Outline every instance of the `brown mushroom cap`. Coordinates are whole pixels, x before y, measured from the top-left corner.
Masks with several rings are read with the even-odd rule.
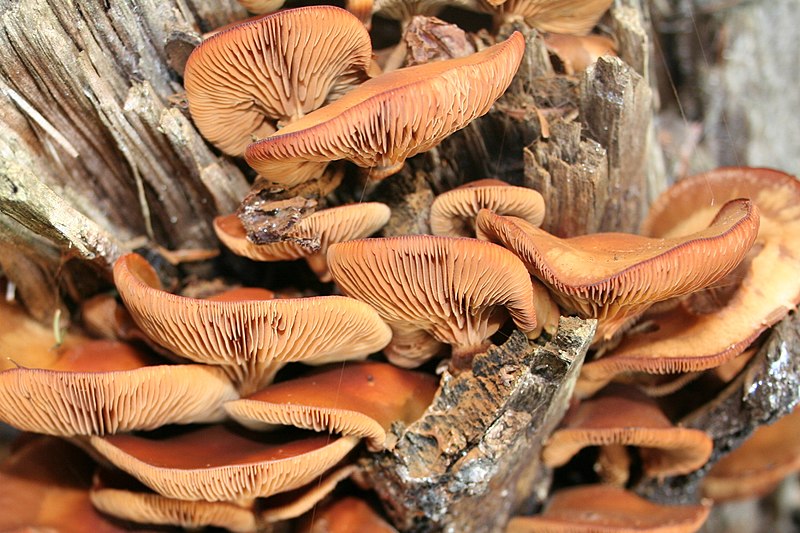
[[[250,13],[260,14],[271,13],[280,9],[283,5],[285,0],[238,0],[236,1]]]
[[[693,471],[704,465],[710,457],[713,445],[711,438],[700,430],[675,427],[653,401],[634,388],[612,385],[570,410],[562,423],[562,427],[554,432],[543,448],[542,457],[544,463],[552,467],[563,466],[583,447],[619,444],[638,447],[642,459],[644,476],[657,477],[685,474]]]
[[[248,240],[245,229],[237,215],[233,214],[219,217],[214,220],[214,228],[218,237],[233,253],[258,261],[280,261],[306,258],[311,267],[324,283],[331,280],[325,259],[328,247],[333,243],[366,237],[374,233],[387,223],[391,214],[390,208],[385,204],[374,202],[357,203],[318,211],[299,221],[290,233],[291,240],[265,244],[255,244]],[[316,246],[306,246],[311,242],[319,244]]]
[[[279,123],[290,122],[323,105],[331,96],[365,79],[371,59],[371,44],[369,36],[360,21],[344,10],[333,6],[312,6],[282,11],[243,23],[215,34],[196,48],[187,61],[184,81],[192,118],[204,137],[230,155],[241,155],[254,137],[262,138],[275,132]]]
[[[179,526],[194,529],[211,526],[242,533],[256,531],[257,526],[255,514],[251,507],[232,502],[187,501],[164,497],[151,491],[128,476],[118,471],[110,472],[102,471],[95,475],[95,480],[89,495],[94,508],[111,517],[142,524]]]
[[[222,370],[199,365],[153,365],[154,361],[129,345],[113,341],[94,341],[79,345],[67,351],[48,369],[15,368],[0,372],[0,420],[22,430],[61,436],[95,435],[143,429],[151,429],[167,424],[181,424],[216,421],[224,416],[222,403],[239,397]]]
[[[301,428],[369,438],[372,450],[383,449],[387,431],[393,422],[398,420],[408,424],[419,418],[432,400],[438,385],[438,380],[430,375],[399,369],[389,364],[373,362],[350,363],[315,373],[307,376],[272,385],[246,398],[226,403],[225,408],[232,417],[250,426],[253,421],[262,423],[291,425]]]
[[[541,226],[545,213],[544,201],[540,193],[530,188],[512,186],[500,180],[488,179],[471,182],[437,196],[430,208],[430,224],[432,234],[440,236],[457,236],[470,237],[474,236],[474,221],[480,209],[488,209],[500,215],[518,216],[535,226]]]
[[[260,502],[259,509],[259,519],[264,523],[273,523],[296,518],[311,510],[322,500],[334,490],[340,482],[351,476],[359,468],[355,465],[347,465],[329,472],[305,486],[290,492],[278,494]]]
[[[336,282],[345,293],[362,300],[373,306],[393,330],[393,340],[385,352],[392,362],[401,366],[417,366],[433,355],[406,349],[409,340],[418,341],[420,330],[433,337],[436,341],[453,345],[453,358],[471,361],[471,355],[484,348],[487,340],[503,323],[506,309],[522,331],[532,331],[537,325],[529,276],[523,264],[512,254],[499,246],[471,239],[417,235],[402,237],[350,241],[331,246],[328,253],[329,266]],[[437,344],[429,343],[428,347],[437,349]],[[456,369],[460,367],[459,361],[454,361]]]
[[[354,497],[345,497],[321,508],[316,511],[311,518],[310,523],[307,521],[300,525],[297,531],[301,533],[349,533],[358,532],[381,533],[397,533],[397,530],[384,520],[375,510],[362,500]]]
[[[509,85],[520,63],[524,49],[524,37],[515,32],[508,40],[466,57],[430,63],[398,70],[376,77],[355,88],[338,100],[309,114],[273,135],[248,146],[246,153],[247,162],[257,171],[271,181],[287,186],[299,184],[320,173],[327,163],[334,160],[347,159],[362,167],[377,168],[374,177],[383,177],[399,171],[405,159],[433,147],[446,137],[488,111]]]
[[[588,485],[559,490],[553,495],[542,514],[534,516],[521,516],[512,518],[505,533],[547,532],[640,533],[693,533],[701,528],[710,511],[710,505],[687,505],[671,506],[656,504],[625,490],[605,485]]]
[[[450,6],[468,9],[478,10],[479,7],[476,0],[374,0],[372,11],[388,18],[401,21],[408,21],[413,17],[418,15],[425,16],[433,16],[446,7]]]
[[[120,435],[90,438],[92,445],[113,464],[132,475],[157,492],[167,497],[188,500],[225,501],[240,500],[244,498],[263,497],[297,488],[309,482],[338,462],[359,442],[355,437],[333,438],[327,435],[317,435],[306,433],[276,434],[262,434],[235,432],[222,426],[211,426],[162,440],[155,440],[129,435]]]
[[[726,203],[706,228],[681,237],[657,239],[619,233],[602,233],[563,239],[554,236],[520,219],[497,215],[487,210],[481,211],[475,224],[479,237],[502,243],[520,257],[533,274],[551,288],[554,297],[564,308],[583,317],[599,319],[596,339],[608,339],[654,303],[698,290],[722,278],[741,261],[754,242],[759,226],[759,213],[751,201],[740,199]]]
[[[760,426],[742,445],[723,458],[713,466],[703,481],[702,487],[703,495],[717,502],[760,497],[769,493],[787,476],[800,471],[800,409],[796,409],[770,426]]]
[[[597,23],[600,18],[611,5],[614,0],[480,0],[483,10],[488,12],[497,14],[505,18],[520,17],[531,27],[542,31],[578,35],[583,35],[589,32]]]
[[[90,340],[86,337],[70,331],[65,335],[61,344],[57,344],[52,326],[45,326],[26,313],[22,307],[0,299],[0,357],[0,370],[22,367],[47,367],[53,364],[63,352],[72,347]]]
[[[800,244],[796,241],[800,233],[800,185],[796,178],[774,170],[750,168],[723,168],[682,180],[658,199],[652,208],[643,229],[647,234],[669,238],[675,235],[696,230],[713,218],[716,207],[732,197],[748,197],[759,209],[761,221],[754,247],[755,253],[735,292],[724,305],[708,314],[694,314],[684,306],[650,319],[652,327],[626,338],[611,354],[583,366],[580,387],[587,391],[595,390],[619,374],[629,372],[669,373],[694,371],[712,368],[738,355],[766,329],[781,319],[800,302]]]
[[[545,45],[550,52],[556,55],[561,62],[566,73],[573,74],[581,72],[596,62],[599,57],[607,55],[616,56],[616,48],[613,40],[601,35],[591,35],[581,36],[553,33],[549,33],[544,36]]]
[[[127,530],[106,521],[93,509],[89,500],[93,463],[85,453],[65,441],[51,437],[38,437],[24,446],[0,464],[0,532],[34,532],[57,531],[63,533],[121,533]]]
[[[341,296],[329,296],[268,300],[218,301],[200,300],[178,296],[162,291],[154,270],[140,255],[128,254],[119,259],[114,266],[115,283],[125,303],[139,326],[159,344],[184,357],[203,363],[222,365],[236,374],[246,392],[251,392],[270,382],[275,372],[288,361],[301,361],[316,365],[336,361],[362,358],[384,347],[391,339],[391,331],[374,310],[362,302]]]

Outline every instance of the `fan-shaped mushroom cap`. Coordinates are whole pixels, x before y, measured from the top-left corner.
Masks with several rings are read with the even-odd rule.
[[[380,517],[378,513],[362,500],[354,497],[346,497],[325,506],[315,512],[310,524],[302,524],[298,530],[302,533],[346,533],[359,532],[382,533],[397,533],[396,529]]]
[[[740,499],[760,497],[769,493],[787,476],[800,471],[800,409],[796,409],[770,426],[760,426],[742,445],[723,458],[710,469],[702,484],[703,495],[717,502]]]
[[[796,178],[774,170],[750,168],[723,168],[682,180],[658,199],[652,208],[643,229],[646,234],[667,238],[696,230],[713,218],[716,207],[732,197],[748,197],[759,209],[761,223],[753,249],[755,253],[739,283],[739,287],[723,306],[709,314],[694,314],[682,307],[650,319],[652,327],[627,338],[610,354],[584,365],[579,388],[588,392],[597,389],[617,375],[628,372],[669,373],[695,371],[714,367],[738,355],[766,329],[781,319],[800,302],[800,243],[796,242],[800,234],[800,185]]]
[[[135,477],[158,493],[171,498],[190,500],[227,501],[266,496],[294,489],[307,483],[341,460],[359,441],[354,437],[332,438],[328,435],[317,435],[306,433],[278,434],[274,433],[258,434],[232,431],[222,426],[212,426],[162,440],[155,440],[129,435],[120,435],[90,438],[92,445],[112,463]]]
[[[405,159],[433,147],[446,137],[488,111],[509,85],[520,63],[524,49],[524,37],[515,32],[508,40],[469,56],[396,70],[369,80],[346,94],[338,100],[292,123],[273,135],[248,146],[246,153],[247,162],[268,180],[288,186],[299,184],[319,173],[332,160],[347,159],[362,167],[375,168],[372,174],[374,178],[384,177],[399,171]]]
[[[530,188],[512,186],[500,180],[488,179],[471,182],[439,195],[431,205],[430,218],[431,231],[434,235],[474,237],[474,221],[480,209],[489,209],[497,214],[515,216],[523,219],[535,226],[541,226],[545,213],[545,205],[541,194]]]
[[[218,237],[233,253],[258,261],[280,261],[306,258],[310,266],[323,282],[329,282],[331,278],[327,268],[325,257],[328,247],[333,243],[366,237],[374,233],[387,223],[391,215],[391,210],[387,205],[375,202],[367,202],[336,207],[315,212],[297,223],[289,235],[291,240],[265,244],[255,244],[247,239],[245,229],[236,214],[218,217],[214,221],[214,228]]]
[[[52,327],[43,325],[28,315],[22,307],[8,302],[0,298],[0,356],[0,370],[4,370],[18,367],[46,367],[53,364],[63,352],[74,346],[90,340],[86,337],[75,332],[68,332],[64,337],[61,344],[58,344]]]
[[[499,246],[470,239],[419,235],[402,237],[350,241],[331,246],[328,255],[329,266],[336,282],[345,293],[362,300],[373,306],[392,328],[394,336],[386,354],[393,363],[403,366],[417,366],[433,355],[435,350],[423,354],[408,348],[409,340],[418,341],[422,330],[437,341],[453,345],[454,369],[469,362],[473,354],[484,348],[487,340],[504,322],[506,308],[519,328],[526,332],[535,329],[536,323],[531,284],[525,267],[514,255]],[[428,343],[427,348],[439,348],[436,344]]]
[[[162,291],[154,270],[140,255],[128,254],[119,259],[114,266],[115,283],[125,303],[139,326],[159,344],[182,356],[198,362],[221,365],[236,375],[243,393],[252,392],[270,382],[276,371],[288,361],[301,361],[316,365],[336,361],[362,358],[384,347],[391,338],[391,331],[374,310],[362,302],[341,296],[330,296],[268,300],[214,301],[185,298]]]
[[[609,7],[613,0],[479,0],[484,11],[497,14],[504,18],[517,17],[523,18],[529,26],[542,31],[566,34],[583,35],[590,31]]]
[[[554,33],[549,33],[544,36],[544,41],[548,50],[556,55],[561,62],[566,73],[573,74],[581,72],[596,62],[599,57],[608,55],[617,56],[614,42],[605,36],[595,35],[578,36]]]
[[[602,233],[563,239],[554,236],[520,219],[496,215],[487,210],[480,211],[475,227],[479,237],[502,243],[520,257],[533,274],[551,288],[554,297],[564,308],[583,317],[599,319],[596,339],[609,339],[620,329],[637,317],[653,303],[692,292],[718,281],[739,264],[754,242],[759,226],[759,213],[751,201],[741,199],[728,202],[706,228],[681,237],[657,239],[619,233]]]
[[[553,533],[582,532],[605,533],[691,533],[700,530],[710,511],[710,505],[689,505],[671,506],[656,504],[625,490],[605,485],[588,485],[559,490],[552,496],[543,513],[539,515],[512,518],[505,533],[549,532]]]
[[[217,502],[191,501],[168,498],[151,491],[126,475],[115,470],[113,478],[106,471],[96,475],[94,484],[90,493],[90,499],[95,508],[106,515],[119,519],[143,524],[177,526],[194,529],[210,526],[224,528],[230,531],[245,533],[256,531],[257,525],[253,509],[234,502]]]
[[[347,465],[329,472],[305,486],[290,492],[282,493],[261,501],[259,515],[259,519],[264,523],[272,523],[296,518],[311,510],[322,500],[334,490],[339,483],[352,475],[357,469],[357,465]]]
[[[0,465],[0,532],[34,532],[57,531],[63,533],[84,533],[88,531],[100,533],[121,533],[127,530],[106,521],[92,507],[89,498],[93,465],[89,457],[79,449],[62,440],[50,437],[39,437],[23,446]]]
[[[477,0],[374,0],[373,7],[373,13],[377,13],[385,17],[401,21],[408,21],[416,15],[429,16],[435,15],[448,6],[458,7],[467,9],[478,10],[479,6]]]
[[[284,4],[284,0],[238,0],[236,1],[250,13],[260,14],[271,13],[281,8]]]
[[[371,448],[375,450],[383,449],[387,431],[393,422],[400,420],[408,424],[419,418],[432,400],[438,385],[438,380],[430,375],[399,369],[386,363],[365,362],[348,364],[344,369],[340,366],[303,377],[272,385],[246,398],[225,404],[225,408],[231,416],[249,426],[254,422],[291,425],[301,428],[369,438]]]
[[[287,10],[246,22],[215,34],[196,48],[187,61],[184,81],[192,118],[204,137],[230,155],[241,155],[254,137],[262,138],[275,132],[278,124],[295,120],[324,104],[332,94],[337,94],[366,79],[366,72],[371,60],[371,44],[369,36],[360,21],[344,10],[333,6],[312,6]]]
[[[113,341],[92,341],[67,350],[49,369],[16,368],[0,372],[0,420],[22,430],[61,436],[94,435],[141,429],[152,429],[162,425],[214,421],[223,418],[222,403],[239,397],[222,370],[199,365],[153,365],[154,361],[129,345]]]
[[[645,477],[657,477],[684,474],[694,471],[704,465],[710,457],[713,445],[711,438],[700,430],[675,427],[652,400],[633,388],[611,385],[591,399],[584,400],[567,414],[560,429],[556,430],[544,446],[542,453],[543,462],[550,467],[563,466],[583,447],[619,444],[638,447],[642,460]]]

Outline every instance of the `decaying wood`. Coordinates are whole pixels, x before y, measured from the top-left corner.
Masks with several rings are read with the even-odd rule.
[[[362,460],[366,481],[377,492],[393,521],[402,531],[502,531],[509,516],[523,507],[541,502],[548,489],[549,477],[538,459],[542,443],[559,422],[568,406],[574,384],[595,329],[595,322],[563,317],[553,341],[531,345],[520,332],[515,332],[504,344],[476,357],[473,369],[455,377],[445,374],[436,397],[422,418],[408,427],[394,426],[391,434],[398,440],[392,450],[372,455]]]
[[[199,32],[246,15],[233,0],[222,2],[93,1],[33,0],[27,3],[7,0],[0,1],[0,115],[3,119],[0,140],[0,207],[4,216],[51,241],[58,251],[109,264],[128,240],[144,235],[168,248],[200,248],[216,246],[209,220],[220,212],[232,211],[248,188],[242,173],[227,160],[214,154],[183,113],[169,102],[182,89],[178,73],[169,67],[176,62],[176,35],[194,35],[199,43]],[[15,247],[35,250],[40,246],[17,231]],[[48,270],[58,269],[58,263],[49,263]]]
[[[713,465],[726,454],[736,448],[761,425],[771,423],[791,412],[800,401],[800,341],[800,318],[793,313],[772,329],[766,342],[742,373],[712,402],[690,414],[679,422],[682,426],[704,430],[714,439],[714,448],[711,458],[703,468],[688,475],[641,483],[636,490],[648,498],[666,503],[696,503],[700,497],[700,487],[702,480]]]

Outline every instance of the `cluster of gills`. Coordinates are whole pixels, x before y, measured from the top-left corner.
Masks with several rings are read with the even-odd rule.
[[[29,438],[0,468],[0,530],[50,526],[65,531],[119,531],[128,524],[218,527],[230,530],[394,531],[367,502],[351,497],[330,498],[338,483],[356,472],[352,457],[390,447],[389,428],[418,420],[435,395],[438,381],[427,362],[439,362],[439,372],[469,372],[474,356],[487,350],[496,332],[511,324],[532,339],[555,334],[560,313],[598,321],[592,358],[583,366],[572,408],[544,447],[541,460],[551,468],[564,465],[584,447],[598,447],[595,468],[603,483],[558,491],[540,515],[513,518],[507,531],[629,530],[628,521],[643,530],[695,531],[702,525],[711,505],[659,506],[624,490],[634,474],[657,479],[692,472],[708,462],[713,442],[703,431],[681,428],[664,410],[658,396],[673,395],[693,379],[728,380],[742,368],[760,334],[800,303],[800,253],[792,241],[800,232],[800,184],[791,176],[765,169],[722,169],[681,181],[655,201],[639,235],[607,233],[561,238],[541,229],[546,206],[539,192],[497,180],[478,180],[439,195],[430,206],[430,234],[369,239],[393,216],[389,207],[376,201],[334,206],[344,159],[360,167],[365,188],[401,170],[406,159],[429,149],[491,108],[511,83],[525,51],[520,33],[472,55],[399,69],[375,63],[367,27],[373,11],[404,19],[436,9],[442,3],[407,2],[399,6],[348,2],[361,19],[331,5],[281,11],[219,31],[196,48],[186,65],[185,83],[192,119],[208,140],[230,156],[242,156],[259,175],[240,213],[220,216],[213,225],[227,250],[254,261],[305,260],[330,294],[304,297],[257,288],[234,288],[200,299],[165,291],[157,271],[141,256],[130,252],[116,261],[112,275],[123,306],[108,294],[83,305],[85,333],[69,332],[53,350],[47,331],[10,304],[1,304],[0,420],[24,431],[66,438],[82,450],[51,437]],[[732,455],[709,474],[705,496],[717,500],[739,496],[747,483],[762,494],[798,465],[798,442],[773,465],[753,465],[762,448],[798,435],[796,414],[765,430],[740,450],[745,467]],[[464,4],[547,31],[588,32],[611,2],[479,1]],[[568,73],[581,68],[595,35],[561,61]],[[298,207],[291,221],[277,229],[263,222],[288,205]],[[550,33],[547,38],[557,52],[571,38]],[[328,496],[327,503],[309,519],[302,516]],[[759,476],[744,484],[737,476],[746,470]],[[256,198],[261,225],[248,216]]]

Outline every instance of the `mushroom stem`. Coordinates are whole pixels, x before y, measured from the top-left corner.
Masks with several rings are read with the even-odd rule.
[[[453,345],[452,350],[451,359],[449,367],[450,371],[453,375],[458,375],[463,371],[471,369],[473,360],[475,355],[486,352],[494,344],[488,339],[477,345]]]

